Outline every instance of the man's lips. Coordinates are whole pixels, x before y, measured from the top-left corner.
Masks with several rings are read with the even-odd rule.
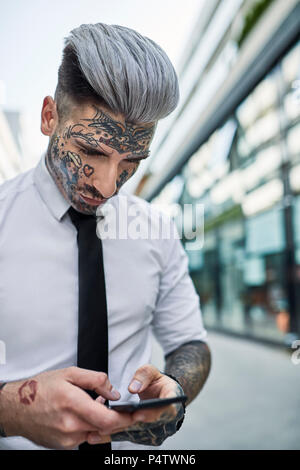
[[[105,202],[105,199],[99,199],[101,200],[96,199],[92,199],[85,196],[83,196],[80,192],[80,196],[84,201],[85,202],[91,205],[97,206]]]

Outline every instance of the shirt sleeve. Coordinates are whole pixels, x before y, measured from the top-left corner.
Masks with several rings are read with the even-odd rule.
[[[165,260],[160,282],[160,286],[153,318],[153,332],[157,340],[162,347],[165,355],[173,351],[185,343],[196,340],[206,341],[207,333],[203,325],[203,321],[200,306],[200,299],[196,291],[188,270],[188,259],[178,235],[174,223],[173,226],[177,237],[162,241],[163,252],[165,253],[164,260]]]

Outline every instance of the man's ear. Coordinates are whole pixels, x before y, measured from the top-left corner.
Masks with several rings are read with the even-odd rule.
[[[58,124],[58,116],[56,104],[52,97],[48,96],[46,96],[43,101],[42,109],[41,114],[41,131],[44,135],[48,136],[52,136]]]

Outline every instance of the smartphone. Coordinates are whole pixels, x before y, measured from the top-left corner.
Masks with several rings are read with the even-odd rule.
[[[130,402],[117,404],[113,404],[109,406],[110,409],[121,412],[127,412],[131,413],[136,411],[142,409],[156,408],[166,406],[175,403],[179,402],[184,403],[187,399],[187,395],[180,395],[182,396],[177,396],[169,398],[159,399],[154,399],[142,400],[138,402]]]

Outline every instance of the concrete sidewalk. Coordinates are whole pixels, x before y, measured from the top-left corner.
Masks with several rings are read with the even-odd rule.
[[[204,389],[188,408],[184,424],[180,431],[164,442],[163,449],[192,449],[196,450],[215,449],[235,450],[244,449],[300,449],[300,364],[295,365],[291,360],[292,348],[290,352],[219,334],[208,332],[208,342],[212,351],[212,367],[210,375]],[[153,352],[153,363],[163,369],[163,357],[159,346],[155,345]]]

